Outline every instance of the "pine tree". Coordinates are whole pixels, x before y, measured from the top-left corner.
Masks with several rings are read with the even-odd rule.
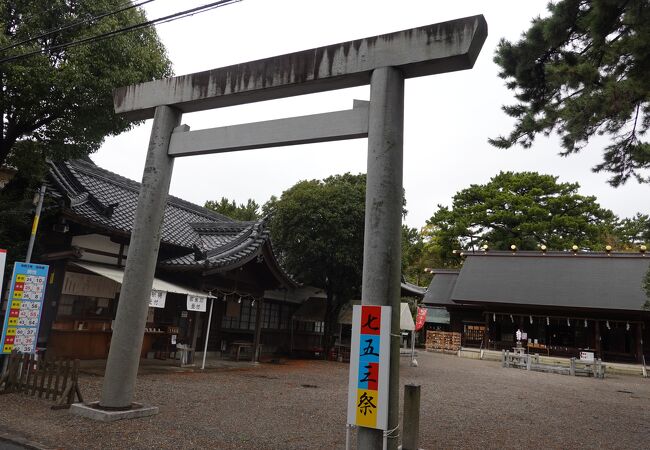
[[[650,125],[650,2],[646,0],[563,0],[549,4],[550,17],[533,19],[532,25],[516,44],[501,39],[494,60],[501,68],[500,77],[506,80],[507,87],[515,92],[519,104],[502,107],[507,114],[517,120],[509,136],[490,139],[490,144],[506,149],[516,144],[529,148],[537,135],[557,132],[561,138],[564,155],[580,152],[594,135],[607,135],[611,143],[604,150],[603,161],[592,169],[597,172],[604,171],[614,174],[609,180],[611,185],[618,186],[633,177],[642,182],[650,182],[647,170],[650,166],[650,145],[644,136]]]

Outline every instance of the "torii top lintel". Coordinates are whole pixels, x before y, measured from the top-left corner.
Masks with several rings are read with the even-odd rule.
[[[400,68],[406,78],[429,75],[472,68],[487,36],[487,24],[482,14],[421,27],[273,57],[192,74],[180,76],[119,88],[114,91],[114,110],[132,120],[152,118],[156,107],[166,105],[175,107],[184,112],[189,112],[364,85],[369,84],[371,72],[376,68],[390,66]]]

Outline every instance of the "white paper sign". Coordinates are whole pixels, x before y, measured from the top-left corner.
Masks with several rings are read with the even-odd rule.
[[[187,310],[192,311],[205,312],[206,310],[207,299],[206,297],[191,295],[187,294]]]
[[[580,360],[587,361],[594,361],[594,352],[580,352]]]
[[[164,291],[152,290],[149,305],[150,307],[159,308],[164,308],[165,306],[166,294],[168,292]]]

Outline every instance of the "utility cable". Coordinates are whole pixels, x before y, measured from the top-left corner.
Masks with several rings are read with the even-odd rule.
[[[129,0],[125,5],[129,5],[116,10],[100,14],[71,24],[47,31],[39,35],[28,38],[16,43],[0,48],[0,53],[38,39],[44,38],[53,34],[83,25],[87,23],[96,21],[109,16],[153,2],[154,0],[146,0],[136,4],[132,4]]]
[[[125,27],[117,30],[62,44],[52,46],[26,53],[0,59],[0,63],[9,62],[47,52],[54,50],[59,50],[99,41],[121,34],[152,26],[161,23],[166,23],[199,13],[208,11],[215,8],[242,1],[243,0],[222,0],[173,14],[156,19]]]

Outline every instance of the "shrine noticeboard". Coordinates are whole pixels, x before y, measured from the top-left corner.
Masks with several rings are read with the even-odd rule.
[[[16,351],[23,353],[34,353],[36,347],[49,266],[43,265],[15,262],[2,334],[2,353],[6,354]]]
[[[186,306],[188,311],[206,312],[207,297],[199,296],[188,294],[187,299]]]
[[[353,309],[348,404],[348,424],[376,429],[387,430],[388,420],[388,400],[390,353],[391,306],[354,305]]]

